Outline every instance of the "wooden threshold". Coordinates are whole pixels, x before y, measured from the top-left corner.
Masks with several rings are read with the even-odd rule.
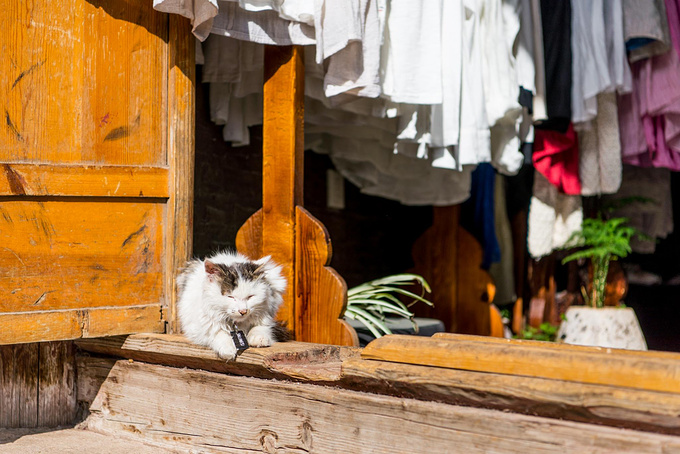
[[[490,341],[485,337],[467,336],[451,339],[390,336],[374,342],[364,349],[297,342],[280,343],[268,348],[246,350],[233,362],[224,362],[208,349],[194,345],[181,335],[135,334],[128,336],[79,340],[75,343],[84,351],[160,365],[203,370],[225,374],[299,382],[404,398],[489,409],[668,434],[680,435],[680,387],[665,391],[579,381],[577,375],[561,379],[539,374],[516,374],[509,367],[503,372],[489,372],[487,366],[491,358],[481,356],[475,361],[469,352],[480,351],[482,355],[491,343],[502,347],[502,342]],[[81,359],[79,376],[88,382],[86,402],[92,402],[99,383],[103,381],[114,362],[96,363],[96,358]],[[512,363],[511,357],[524,351],[524,359],[537,361],[546,353],[533,343],[530,348],[520,348],[505,358],[496,356],[497,364]],[[447,348],[451,357],[468,355],[464,368],[432,361]],[[395,354],[386,359],[381,345],[402,343],[400,362]],[[602,353],[611,359],[620,356],[639,359],[643,355],[611,351]],[[565,359],[575,351],[584,352],[582,347],[568,348],[564,350]],[[427,347],[432,341],[439,344],[434,350]],[[418,343],[419,349],[414,349],[412,342]],[[543,369],[551,368],[544,362]]]

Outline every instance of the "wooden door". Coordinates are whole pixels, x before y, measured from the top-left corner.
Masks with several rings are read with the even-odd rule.
[[[187,20],[154,12],[150,0],[18,0],[7,3],[0,15],[0,114],[3,120],[0,129],[0,344],[105,336],[135,332],[163,332],[173,303],[173,274],[190,252],[193,161],[193,42]]]

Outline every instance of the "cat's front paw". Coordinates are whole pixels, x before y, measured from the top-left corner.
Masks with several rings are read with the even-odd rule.
[[[260,326],[256,326],[250,330],[247,337],[249,345],[252,347],[268,347],[275,343],[273,336],[269,327]]]
[[[219,331],[208,345],[209,345],[216,354],[222,359],[226,361],[232,361],[236,359],[237,355],[237,350],[230,335],[224,331]]]
[[[232,361],[236,359],[237,355],[237,351],[234,345],[223,345],[214,349],[218,356],[222,359],[226,361]]]

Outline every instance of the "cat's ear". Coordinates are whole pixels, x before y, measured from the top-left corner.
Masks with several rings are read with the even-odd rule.
[[[220,267],[209,260],[206,260],[204,263],[205,272],[211,277],[215,277],[219,276],[224,273]]]
[[[260,259],[253,262],[258,265],[254,272],[253,273],[255,276],[264,274],[265,270],[266,271],[273,266],[274,266],[273,262],[271,262],[271,256],[267,256],[263,257]]]
[[[266,256],[254,262],[259,266],[254,273],[263,275],[273,290],[282,294],[286,287],[286,280],[282,275],[282,267],[271,260],[271,256]]]

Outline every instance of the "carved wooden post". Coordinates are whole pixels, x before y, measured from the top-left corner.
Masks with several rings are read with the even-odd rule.
[[[343,345],[358,345],[358,339],[353,329],[341,319],[346,306],[346,283],[336,272],[327,266],[331,258],[330,239],[324,226],[303,209],[304,105],[304,70],[302,49],[296,46],[284,47],[268,46],[265,51],[265,63],[263,147],[263,208],[253,215],[238,232],[236,243],[239,251],[253,258],[270,254],[277,263],[283,264],[288,286],[278,317],[286,321],[298,341],[316,342]]]

